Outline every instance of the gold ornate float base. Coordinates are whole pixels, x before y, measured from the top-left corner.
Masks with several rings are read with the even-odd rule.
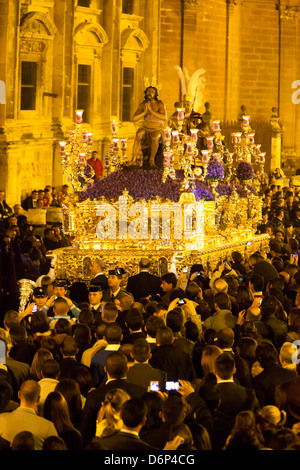
[[[269,235],[258,235],[235,241],[231,241],[227,243],[221,243],[213,245],[208,242],[202,249],[179,251],[170,247],[157,250],[143,249],[131,249],[127,248],[121,249],[81,249],[69,247],[55,250],[56,257],[55,276],[75,280],[82,280],[88,283],[91,277],[90,270],[91,261],[97,258],[101,258],[104,262],[106,267],[105,273],[112,267],[123,267],[126,272],[123,281],[123,285],[126,285],[127,279],[130,276],[138,273],[139,267],[139,260],[143,257],[148,257],[152,262],[152,267],[151,272],[160,276],[169,271],[172,264],[172,260],[176,257],[176,268],[179,275],[185,265],[190,266],[196,263],[200,263],[210,272],[215,268],[218,262],[227,258],[234,251],[238,251],[247,257],[256,250],[267,250],[269,243]]]

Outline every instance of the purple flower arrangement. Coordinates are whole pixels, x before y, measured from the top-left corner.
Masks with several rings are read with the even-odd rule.
[[[142,170],[144,169],[130,170],[122,169],[114,172],[94,184],[85,191],[79,194],[79,201],[99,199],[103,196],[107,199],[116,201],[122,194],[125,189],[128,191],[129,195],[137,201],[143,199],[148,201],[157,197],[174,202],[178,202],[180,195],[180,184],[184,177],[184,170],[176,170],[176,179],[167,177],[165,182],[162,181],[163,170]],[[196,181],[195,188],[191,190],[194,194],[197,201],[202,199],[209,200],[213,200],[214,196],[204,182]]]
[[[195,196],[196,201],[204,200],[211,201],[209,200],[214,200],[214,196],[210,190],[206,183],[200,181],[196,181],[195,187],[193,190],[193,192]]]
[[[244,187],[240,184],[236,184],[235,187],[236,193],[237,193],[239,197],[245,197],[247,196],[247,192]],[[253,185],[249,184],[248,186],[247,184],[247,190],[251,193],[255,195],[257,195],[257,191],[255,187]]]
[[[128,170],[122,169],[114,172],[94,184],[84,192],[80,193],[79,198],[80,201],[97,199],[103,196],[110,200],[117,200],[126,188],[130,196],[137,200],[143,199],[147,201],[153,199],[157,196],[163,199],[167,199],[176,202],[179,197],[179,193],[180,183],[183,178],[183,173],[180,169],[176,171],[176,180],[169,177],[162,183],[163,170],[145,170],[141,169],[133,170]]]
[[[224,178],[224,169],[223,165],[220,161],[216,160],[210,160],[208,164],[207,169],[206,178],[216,179],[220,179]]]
[[[241,161],[237,166],[236,170],[236,174],[239,180],[248,180],[253,179],[255,175],[254,170],[251,164],[245,161]]]
[[[219,183],[217,187],[216,186],[216,191],[220,197],[223,196],[231,196],[233,192],[233,186],[225,183]]]

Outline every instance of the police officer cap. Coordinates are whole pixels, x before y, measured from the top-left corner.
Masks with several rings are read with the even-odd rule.
[[[64,279],[56,279],[52,282],[52,286],[55,287],[64,287],[66,288],[70,286],[70,282],[68,280]]]
[[[102,292],[100,291],[104,290],[102,285],[91,285],[89,288],[89,292]]]
[[[33,296],[37,298],[43,298],[47,297],[47,294],[46,289],[45,289],[42,287],[36,287],[33,292]]]
[[[122,276],[125,272],[123,268],[114,268],[116,269],[109,270],[109,275],[111,275]]]

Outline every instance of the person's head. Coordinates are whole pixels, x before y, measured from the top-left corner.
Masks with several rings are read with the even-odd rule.
[[[217,332],[217,342],[218,346],[222,349],[225,349],[232,348],[234,343],[235,337],[234,331],[230,328],[223,328]]]
[[[119,351],[115,351],[111,353],[107,356],[105,370],[106,372],[108,377],[112,379],[119,379],[127,376],[128,365],[128,361],[126,355],[123,353]]]
[[[69,357],[74,357],[75,359],[77,352],[78,354],[78,345],[74,337],[67,335],[63,340],[61,347],[61,351],[62,355],[64,358]]]
[[[35,446],[34,435],[29,431],[22,431],[18,433],[17,433],[13,439],[11,445],[11,450],[31,450],[29,451],[35,450]]]
[[[40,397],[41,390],[40,386],[36,380],[25,380],[21,385],[18,393],[18,397],[20,401],[20,406],[23,406],[35,409],[37,409],[38,402]]]
[[[104,333],[104,338],[107,342],[109,344],[120,344],[123,337],[122,330],[121,326],[118,323],[114,322],[110,322],[106,327]]]
[[[94,306],[98,306],[101,302],[103,294],[101,286],[92,286],[89,288],[88,297],[89,302],[94,308]]]
[[[88,393],[93,387],[93,380],[90,368],[82,364],[76,367],[73,372],[71,378],[75,380],[78,383],[82,396],[86,398]]]
[[[5,314],[3,319],[4,327],[6,330],[10,330],[11,327],[19,324],[19,315],[17,311],[13,310],[8,310]]]
[[[145,340],[145,339],[141,338],[135,341],[132,348],[132,356],[135,362],[140,363],[147,363],[151,356],[151,351],[149,343]]]
[[[184,325],[185,333],[185,337],[191,341],[194,342],[198,341],[200,338],[201,333],[199,328],[197,324],[194,322],[190,320],[187,320]]]
[[[230,353],[224,352],[216,358],[215,363],[215,376],[216,374],[218,380],[228,380],[232,379],[236,369],[235,366],[235,361],[233,355]]]
[[[57,297],[63,297],[67,296],[68,290],[68,289],[70,285],[69,281],[65,279],[55,279],[52,283],[53,291],[53,295],[55,295]]]
[[[116,307],[117,305],[121,311],[125,311],[127,310],[131,307],[134,306],[134,300],[132,296],[128,294],[124,293],[121,294],[118,299],[115,299]],[[117,304],[118,301],[119,305],[119,307]]]
[[[261,254],[257,252],[254,253],[252,253],[249,257],[248,264],[250,269],[252,269],[254,265],[264,260]]]
[[[166,318],[166,325],[170,328],[172,329],[173,333],[179,333],[181,330],[183,326],[184,322],[184,317],[183,313],[181,309],[175,309],[168,312]]]
[[[294,365],[296,369],[296,364],[294,358],[296,349],[293,347],[293,343],[289,342],[284,342],[280,349],[279,356],[279,360],[282,366],[284,367]]]
[[[263,298],[260,306],[261,308],[261,313],[263,318],[266,318],[270,316],[271,315],[275,315],[277,310],[278,304],[276,297],[269,295]]]
[[[300,331],[300,307],[293,307],[289,313],[288,318],[288,326],[290,331]]]
[[[165,326],[165,322],[164,322],[163,318],[157,315],[151,315],[147,320],[145,326],[145,331],[148,336],[155,339],[157,331],[159,327]]]
[[[256,358],[256,349],[258,345],[258,343],[254,338],[248,337],[240,337],[238,341],[236,348],[236,352],[238,356],[251,362],[254,362]]]
[[[70,322],[67,318],[59,318],[55,323],[54,329],[55,333],[55,335],[70,335],[71,337],[72,331],[72,326]]]
[[[113,302],[106,302],[103,308],[102,315],[101,314],[102,321],[103,321],[107,323],[111,323],[115,322],[118,316],[118,310],[116,306]]]
[[[38,310],[41,310],[44,306],[48,298],[47,291],[47,290],[42,287],[36,287],[33,292],[33,301],[34,301],[36,305]]]
[[[57,436],[50,436],[45,439],[43,443],[43,447],[42,450],[50,451],[53,450],[68,450],[64,440],[61,437]]]
[[[215,294],[213,298],[215,307],[218,310],[231,310],[231,302],[229,297],[227,293],[223,292],[219,292]]]
[[[260,275],[256,274],[252,274],[249,279],[249,287],[250,289],[253,293],[258,292],[263,292],[264,290],[265,283],[264,278]]]
[[[222,354],[222,349],[215,345],[206,345],[203,349],[201,357],[201,366],[203,373],[203,377],[207,376],[208,375],[206,374],[213,373],[215,369],[215,362],[216,358]]]
[[[88,325],[84,324],[77,324],[75,327],[74,331],[73,336],[75,340],[78,345],[82,345],[85,347],[89,345],[91,338],[91,330]]]
[[[94,277],[96,274],[103,273],[104,269],[105,269],[105,265],[103,261],[101,259],[97,258],[91,262],[90,271],[90,272]]]
[[[53,311],[55,315],[62,316],[67,316],[69,311],[69,306],[67,300],[61,297],[58,297],[54,302],[53,307]]]
[[[121,409],[124,403],[130,399],[130,395],[126,391],[122,389],[112,389],[107,392],[105,396],[104,401],[100,409],[96,420],[100,423],[104,418],[107,422],[109,428],[114,428],[115,423],[120,417]]]
[[[12,327],[9,332],[11,340],[13,345],[18,344],[24,342],[28,339],[28,335],[25,327],[24,327],[19,324]]]
[[[139,263],[139,267],[142,272],[142,270],[146,270],[148,271],[151,265],[151,262],[149,258],[141,258],[140,262]]]
[[[268,405],[263,407],[258,411],[257,416],[257,422],[259,426],[262,431],[270,430],[274,430],[277,428],[283,427],[286,421],[287,416],[285,410],[279,410],[278,406],[272,405]]]
[[[60,372],[59,362],[54,359],[47,359],[42,365],[41,370],[41,374],[43,378],[45,378],[58,379]]]
[[[49,359],[53,359],[53,355],[48,349],[44,348],[39,348],[36,352],[33,358],[30,369],[30,375],[36,380],[40,380],[43,378],[42,375],[42,367],[44,362]]]
[[[167,293],[172,291],[176,287],[177,283],[177,279],[175,274],[171,272],[164,274],[161,278],[161,287],[164,293]]]
[[[196,282],[189,282],[185,291],[185,297],[190,300],[197,300],[200,293],[201,293],[201,289]]]
[[[92,311],[88,308],[85,308],[80,311],[80,313],[78,319],[79,324],[82,324],[92,327],[94,323],[94,315]]]
[[[48,331],[49,331],[49,323],[47,315],[42,311],[37,311],[32,314],[30,328],[32,333],[44,333]]]
[[[120,414],[121,418],[123,422],[123,427],[126,429],[135,430],[139,431],[146,422],[147,412],[147,407],[142,399],[131,398],[123,403]]]
[[[186,408],[181,397],[177,395],[169,395],[163,402],[161,415],[164,422],[172,423],[173,424],[178,423],[184,421],[185,417]]]
[[[163,326],[162,326],[157,329],[156,338],[156,344],[159,346],[169,345],[173,343],[174,339],[174,335],[172,329],[165,325]]]
[[[47,396],[44,404],[43,413],[44,418],[54,423],[58,435],[62,434],[65,430],[75,428],[71,421],[68,404],[65,398],[59,391],[55,390],[55,391],[50,392]]]
[[[131,308],[127,311],[126,318],[126,324],[130,331],[137,331],[141,329],[142,329],[144,323],[143,316],[140,310],[139,310],[135,308]]]
[[[262,343],[257,346],[256,351],[256,359],[260,364],[263,369],[265,369],[276,364],[278,364],[278,353],[274,345],[270,343]]]
[[[68,405],[70,416],[72,423],[77,429],[80,424],[82,413],[82,399],[79,384],[74,379],[70,378],[60,378],[58,383],[56,386],[54,391],[62,394],[66,401]]]
[[[217,278],[213,283],[212,287],[212,291],[213,295],[216,295],[218,293],[227,293],[228,291],[228,285],[225,279],[221,278]]]

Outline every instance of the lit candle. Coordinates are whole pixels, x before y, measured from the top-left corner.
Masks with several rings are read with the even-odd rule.
[[[65,150],[66,142],[59,142],[60,148],[61,146],[60,153],[63,154],[65,153]]]
[[[119,139],[113,139],[113,150],[119,150]]]
[[[236,144],[237,142],[237,138],[236,133],[232,133],[231,135],[232,139],[232,143]]]
[[[210,158],[210,152],[206,150],[202,150],[201,152],[202,156],[202,163],[208,163]]]
[[[84,130],[82,132],[82,142],[86,142],[87,140],[87,132],[88,131]]]
[[[90,146],[91,145],[93,140],[92,139],[93,134],[92,132],[88,132],[87,135],[87,142]]]
[[[214,132],[219,132],[220,130],[220,121],[213,121],[213,128]]]
[[[171,128],[168,127],[164,129],[164,138],[166,142],[170,142],[171,140]]]
[[[111,123],[111,128],[113,133],[116,134],[118,131],[118,124],[116,120],[113,120]]]
[[[190,130],[191,136],[191,138],[194,143],[196,143],[198,138],[198,134],[197,136],[199,130],[197,129],[192,129]]]
[[[214,138],[212,137],[208,137],[206,138],[207,144],[207,148],[209,149],[213,149],[214,144],[213,140],[214,142]]]
[[[248,116],[243,116],[243,127],[249,127],[249,121],[250,117]]]
[[[265,157],[266,153],[263,153],[259,154],[259,163],[265,163]]]
[[[164,155],[164,166],[170,166],[171,154],[169,152],[165,152]]]
[[[177,143],[179,139],[179,132],[177,131],[172,131],[172,136],[174,144],[175,143]]]
[[[127,139],[125,138],[120,140],[121,142],[121,150],[126,150],[127,148]]]
[[[185,109],[183,108],[177,108],[177,120],[179,121],[183,121],[184,119],[184,113]]]
[[[240,144],[241,142],[241,138],[242,134],[240,133],[236,133],[237,143]]]
[[[82,123],[82,119],[83,111],[85,110],[76,110],[76,124],[80,124]]]
[[[254,144],[254,135],[256,134],[250,134],[248,135],[250,144]]]
[[[79,153],[79,165],[81,166],[85,166],[86,164],[85,153]]]
[[[190,142],[188,142],[186,146],[186,152],[189,154],[193,153],[193,144]]]

